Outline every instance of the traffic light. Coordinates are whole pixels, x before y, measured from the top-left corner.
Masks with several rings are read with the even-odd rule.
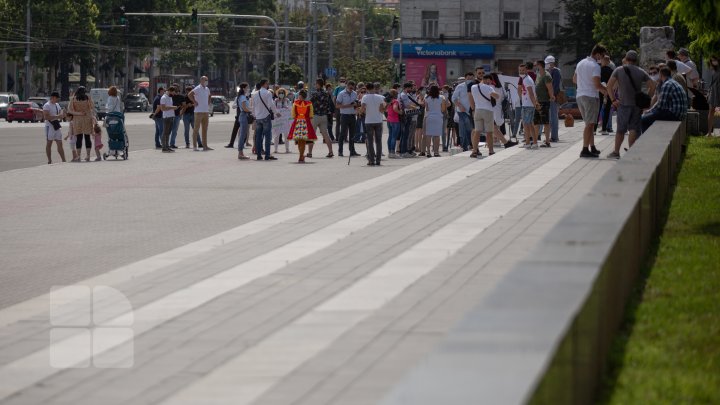
[[[403,77],[405,77],[406,69],[406,65],[405,63],[401,63],[400,65],[400,69],[399,76],[402,80]]]
[[[198,12],[197,8],[193,8],[192,10],[192,14],[191,19],[192,24],[197,24],[198,22]]]
[[[128,21],[127,18],[125,8],[125,6],[120,6],[119,9],[120,12],[119,17],[119,21],[118,19],[119,25],[121,25],[126,26]]]
[[[399,20],[397,15],[394,15],[393,18],[392,25],[392,29],[395,29],[399,28]]]

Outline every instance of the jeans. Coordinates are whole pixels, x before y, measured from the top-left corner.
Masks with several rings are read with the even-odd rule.
[[[382,123],[375,123],[371,124],[365,124],[366,134],[367,156],[369,163],[374,163],[378,165],[380,164],[382,153]]]
[[[356,154],[354,143],[355,139],[356,129],[357,124],[355,114],[341,114],[340,123],[340,132],[338,138],[339,155],[343,155],[343,146],[345,138],[347,135],[349,146],[349,151],[351,155]]]
[[[388,151],[393,154],[395,153],[397,140],[400,133],[400,123],[398,122],[393,123],[392,121],[387,123],[389,131],[388,139],[387,144],[388,142]]]
[[[473,128],[473,121],[469,113],[465,112],[458,112],[459,120],[459,137],[460,143],[464,151],[469,150],[471,142],[471,135]]]
[[[154,118],[155,126],[155,144],[156,148],[161,147],[162,147],[161,141],[161,137],[163,132],[163,119],[161,118]]]
[[[266,159],[270,158],[270,150],[272,134],[272,121],[269,116],[268,117],[261,119],[256,120],[256,125],[254,147],[255,145],[256,153],[258,158],[262,157],[260,153],[264,150]],[[264,141],[264,147],[263,144],[263,139]]]
[[[172,133],[170,141],[170,145],[172,146],[176,146],[176,141],[177,133],[180,121],[183,119],[180,115],[176,115],[173,122],[172,129]]]
[[[511,121],[511,131],[512,137],[517,138],[517,135],[521,126],[522,116],[522,107],[516,107],[514,110],[514,115]],[[551,104],[551,108],[552,110],[552,106]],[[556,114],[557,116],[557,111]]]
[[[163,118],[163,129],[162,142],[161,142],[163,150],[168,150],[172,144],[169,141],[170,134],[174,125],[175,119],[177,117],[169,117],[167,118]]]
[[[667,110],[654,109],[643,115],[641,119],[642,132],[645,133],[650,126],[657,120],[666,121],[683,121],[671,112]]]
[[[248,117],[248,114],[244,112],[241,112],[236,121],[239,125],[239,130],[238,149],[241,154],[244,150],[244,147],[248,137],[250,125],[249,125],[247,117]]]
[[[559,122],[558,113],[559,107],[557,102],[551,100],[550,105],[550,111],[549,109],[550,117],[551,141],[557,142],[559,139]]]
[[[365,122],[364,124],[365,117],[363,116],[359,116],[361,117],[356,118],[356,132],[355,132],[357,137],[356,141],[359,142],[365,142],[365,137],[366,133]]]
[[[399,153],[402,154],[408,153],[408,143],[414,139],[416,125],[415,121],[411,118],[406,117],[402,119],[400,137],[399,141],[400,143]]]
[[[186,114],[183,114],[182,119],[182,120],[184,124],[184,135],[186,146],[189,146],[190,140],[189,136],[191,127],[192,128],[194,128],[194,114],[190,113]]]
[[[603,121],[602,127],[602,131],[610,132],[612,131],[611,118],[611,112],[612,104],[609,97],[602,95],[600,97],[601,113],[602,123]]]

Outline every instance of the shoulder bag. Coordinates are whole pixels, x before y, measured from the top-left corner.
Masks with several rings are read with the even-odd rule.
[[[404,116],[409,118],[415,116],[420,115],[422,108],[422,106],[414,99],[409,95],[407,95],[408,99],[419,108],[413,109],[404,109]]]
[[[269,113],[269,114],[271,121],[274,120],[275,116],[274,113],[267,105],[264,101],[262,97],[262,94],[259,90],[258,92],[258,96],[262,103],[265,107]]]
[[[497,102],[495,98],[491,97],[489,98],[487,97],[483,94],[479,85],[477,85],[478,87],[478,91],[482,97],[491,103],[492,107],[495,107]]]
[[[624,70],[629,79],[632,86],[635,92],[635,103],[638,108],[645,109],[650,107],[651,101],[650,96],[640,90],[636,85],[630,73],[629,67],[625,66],[623,70]]]

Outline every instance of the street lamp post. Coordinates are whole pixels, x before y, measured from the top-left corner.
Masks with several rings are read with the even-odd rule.
[[[24,98],[27,99],[30,95],[30,88],[31,84],[30,75],[30,41],[31,19],[30,0],[27,1],[26,16],[26,54],[24,60],[25,77],[24,90]]]

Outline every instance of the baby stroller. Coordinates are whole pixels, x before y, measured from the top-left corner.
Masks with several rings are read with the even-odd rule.
[[[109,112],[105,117],[105,125],[107,129],[108,137],[108,153],[103,154],[105,159],[111,156],[117,158],[122,156],[123,160],[128,160],[128,153],[129,141],[124,126],[124,114],[120,112]]]

